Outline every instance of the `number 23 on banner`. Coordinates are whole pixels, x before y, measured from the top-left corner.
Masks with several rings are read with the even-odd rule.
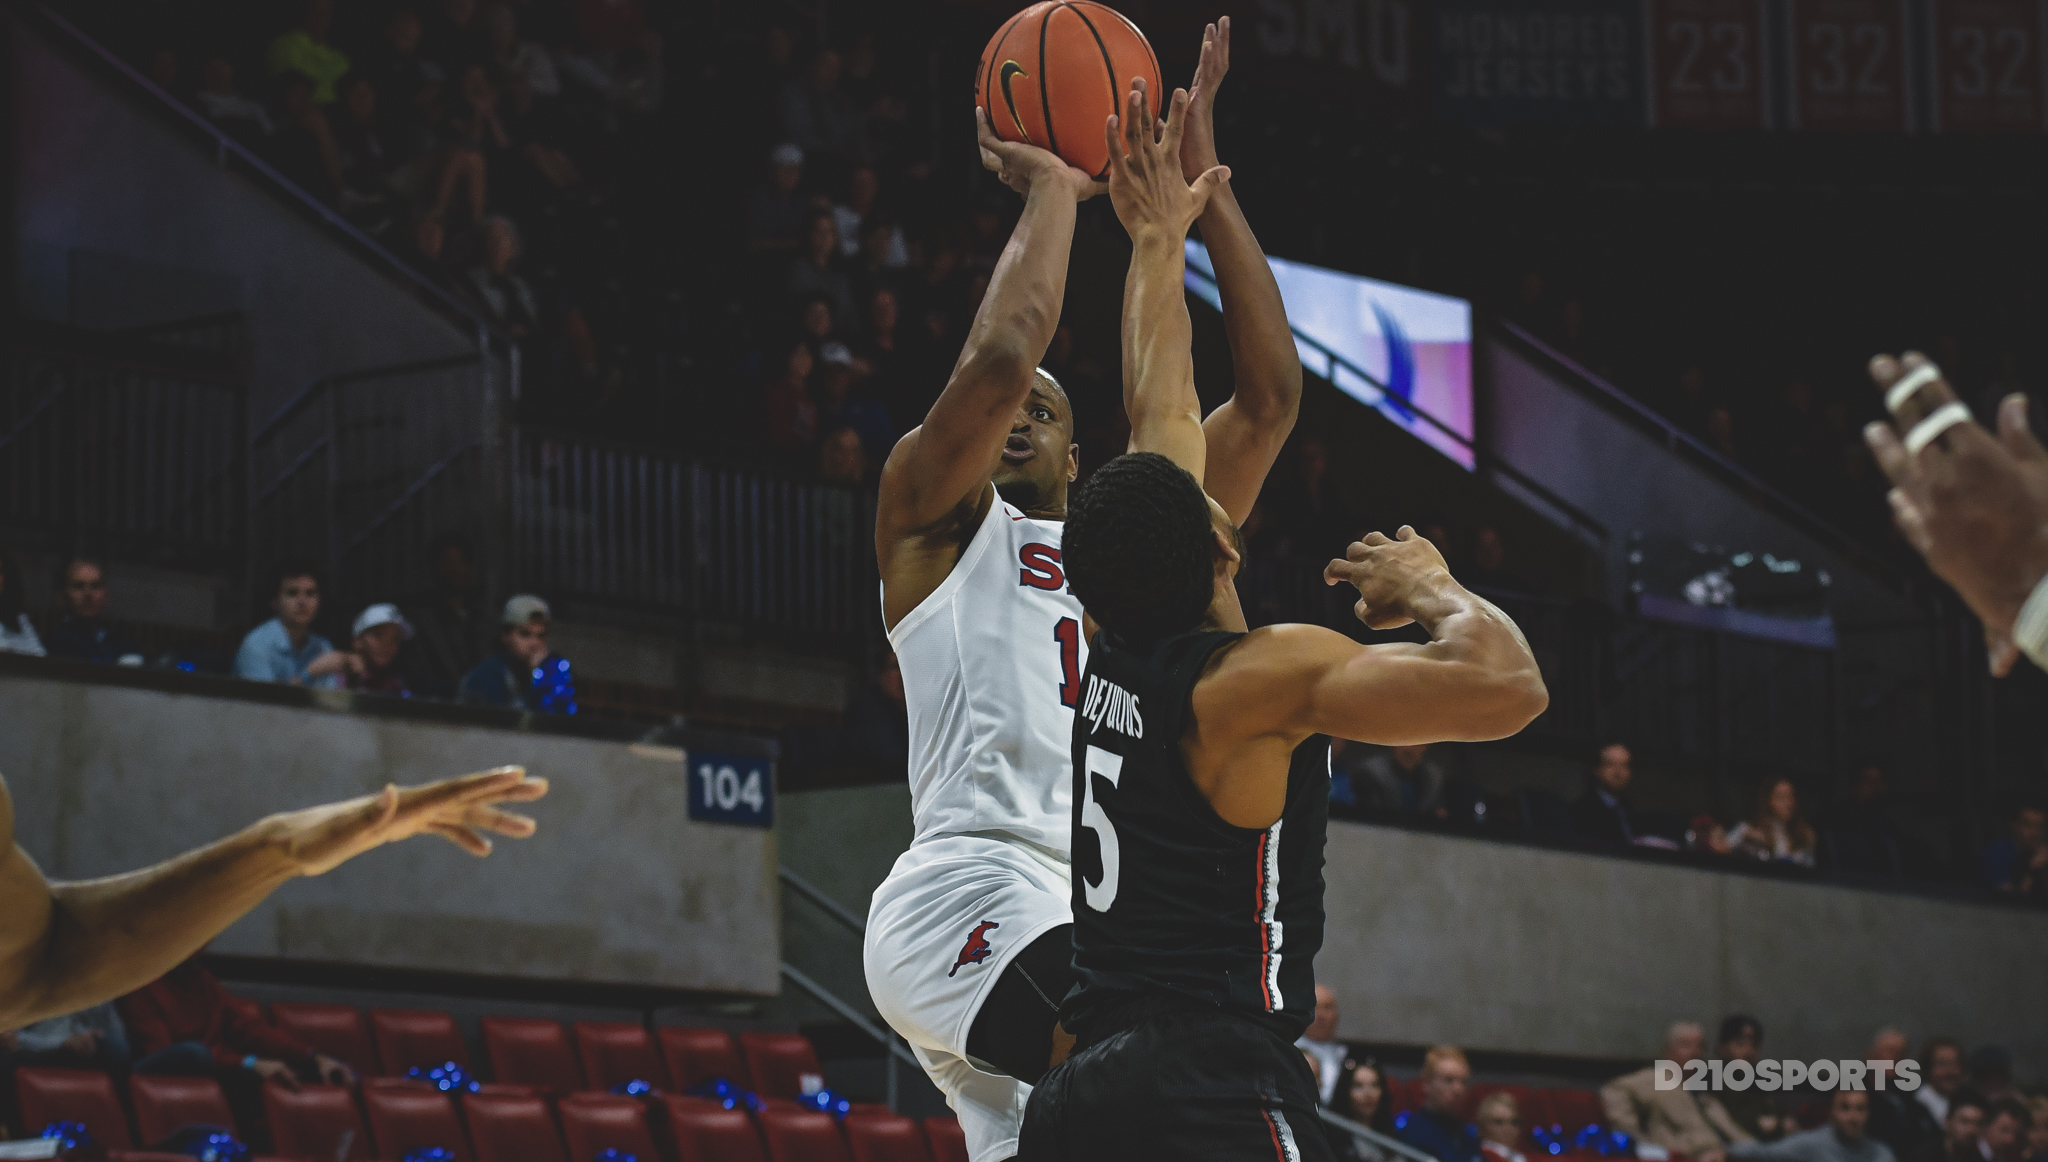
[[[1711,129],[1762,129],[1768,127],[1767,67],[1765,61],[1764,19],[1760,0],[1647,0],[1646,18],[1652,61],[1649,120],[1653,126]]]

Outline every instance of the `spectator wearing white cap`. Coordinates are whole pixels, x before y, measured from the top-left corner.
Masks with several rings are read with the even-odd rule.
[[[748,246],[755,251],[777,254],[795,254],[809,205],[799,191],[802,182],[805,160],[803,150],[791,142],[775,146],[770,155],[770,182],[753,195],[748,205]]]
[[[548,642],[551,617],[550,606],[539,596],[523,594],[508,599],[500,619],[500,649],[465,675],[458,693],[459,702],[543,713],[572,714],[577,712],[573,676],[569,661],[551,653]]]
[[[410,698],[411,692],[396,663],[402,645],[414,637],[413,628],[394,603],[376,603],[363,610],[352,626],[352,659],[347,676],[347,689],[357,692]]]

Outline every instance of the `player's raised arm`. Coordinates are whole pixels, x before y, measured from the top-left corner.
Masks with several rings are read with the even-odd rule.
[[[1285,625],[1254,631],[1225,661],[1227,680],[1205,689],[1214,706],[1203,708],[1204,722],[1251,724],[1246,729],[1300,738],[1315,733],[1387,745],[1490,740],[1517,733],[1548,707],[1548,695],[1536,661],[1518,627],[1502,611],[1455,582],[1434,546],[1405,525],[1394,540],[1376,532],[1351,546],[1347,560],[1332,561],[1325,573],[1328,583],[1349,582],[1361,591],[1356,613],[1370,627],[1386,630],[1415,621],[1431,635],[1431,642],[1362,645],[1334,631],[1308,625]]]
[[[1133,251],[1125,288],[1122,333],[1124,401],[1132,432],[1129,450],[1159,453],[1202,480],[1207,452],[1199,400],[1193,381],[1192,330],[1183,287],[1186,233],[1211,194],[1229,174],[1218,166],[1189,181],[1183,179],[1178,161],[1190,94],[1180,89],[1173,94],[1163,129],[1152,116],[1142,80],[1134,82],[1120,117],[1112,117],[1106,128],[1111,163],[1110,196],[1117,215],[1132,237]]]
[[[80,883],[49,883],[31,858],[13,841],[13,810],[4,782],[0,782],[0,970],[0,1029],[10,1029],[95,1005],[142,987],[187,958],[291,878],[319,874],[380,845],[431,831],[480,857],[492,849],[487,833],[523,838],[536,830],[531,819],[499,809],[500,803],[533,801],[545,795],[548,785],[513,766],[476,774],[273,816],[225,839],[141,871]]]
[[[896,550],[905,539],[951,521],[962,509],[977,510],[989,499],[991,469],[1032,386],[1035,368],[1052,340],[1061,312],[1077,206],[1102,186],[1049,152],[1027,144],[997,140],[977,109],[978,137],[983,164],[1025,197],[1025,209],[998,262],[950,379],[921,425],[900,439],[884,467],[878,504],[877,543],[886,579]]]
[[[1208,451],[1208,468],[1201,478],[1205,489],[1239,525],[1247,518],[1266,477],[1296,421],[1302,392],[1302,370],[1282,297],[1268,262],[1226,179],[1211,194],[1199,221],[1201,241],[1207,246],[1217,283],[1235,378],[1235,393],[1204,420]],[[1189,103],[1180,155],[1182,175],[1190,182],[1218,165],[1213,119],[1214,99],[1229,65],[1230,18],[1226,16],[1207,28]]]

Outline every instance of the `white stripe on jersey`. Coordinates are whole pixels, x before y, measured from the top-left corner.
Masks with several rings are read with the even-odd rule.
[[[1275,918],[1280,893],[1278,855],[1283,820],[1275,823],[1267,832],[1263,842],[1262,893],[1261,923],[1264,929],[1263,933],[1266,1004],[1268,1011],[1277,1012],[1285,1008],[1279,981],[1282,960],[1283,924]]]
[[[1281,1162],[1300,1162],[1301,1155],[1291,1128],[1282,1111],[1278,1109],[1271,1109],[1266,1112],[1272,1120],[1279,1145]]]

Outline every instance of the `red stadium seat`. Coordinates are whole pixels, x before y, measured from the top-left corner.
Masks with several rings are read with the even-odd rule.
[[[403,1076],[413,1067],[432,1067],[453,1061],[467,1070],[471,1067],[466,1043],[453,1019],[446,1012],[425,1010],[374,1009],[370,1013],[370,1025],[384,1075]]]
[[[1540,1094],[1549,1124],[1562,1127],[1564,1132],[1574,1134],[1589,1124],[1605,1125],[1607,1118],[1599,1094],[1595,1091],[1570,1088],[1545,1088]]]
[[[110,1149],[129,1149],[133,1144],[127,1119],[110,1078],[100,1072],[64,1069],[21,1068],[15,1074],[21,1124],[27,1133],[39,1135],[43,1128],[55,1122],[72,1121],[83,1124],[97,1143]]]
[[[344,1062],[363,1075],[375,1075],[379,1070],[377,1055],[361,1013],[352,1006],[337,1004],[276,1002],[271,1005],[271,1023],[317,1050]]]
[[[803,1077],[807,1074],[822,1078],[822,1068],[811,1043],[799,1033],[743,1032],[739,1038],[741,1051],[757,1089],[763,1097],[796,1098],[803,1093]]]
[[[492,1075],[501,1084],[525,1085],[556,1094],[572,1093],[584,1088],[583,1076],[562,1025],[554,1020],[486,1016],[480,1021],[482,1037]]]
[[[607,1091],[624,1082],[641,1080],[658,1090],[671,1089],[670,1078],[654,1039],[644,1027],[631,1023],[577,1022],[574,1026],[574,1035],[584,1072],[591,1089]]]
[[[247,1140],[249,1135],[238,1127],[219,1083],[214,1078],[159,1075],[135,1075],[129,1080],[129,1092],[134,1113],[138,1140],[147,1147],[163,1144],[183,1127],[202,1124],[232,1127],[238,1139]]]
[[[1383,1099],[1392,1115],[1396,1115],[1415,1108],[1417,1104],[1412,1082],[1383,1074],[1385,1093]]]
[[[665,1027],[656,1029],[656,1039],[674,1089],[683,1091],[707,1081],[722,1077],[743,1089],[752,1089],[752,1079],[731,1035],[724,1030],[708,1028]]]
[[[229,1007],[241,1015],[260,1024],[265,1021],[263,1004],[255,999],[231,994],[227,997]]]
[[[363,1095],[369,1125],[380,1159],[399,1160],[411,1151],[436,1147],[448,1150],[460,1162],[470,1162],[471,1152],[459,1118],[448,1095],[426,1085],[365,1087]]]
[[[376,1158],[374,1146],[351,1091],[344,1087],[308,1086],[296,1091],[268,1084],[263,1088],[263,1102],[276,1154],[284,1157],[349,1162]],[[347,1144],[346,1153],[342,1154],[344,1140]]]
[[[647,1119],[647,1106],[634,1098],[587,1092],[560,1100],[557,1109],[570,1159],[574,1162],[589,1162],[603,1150],[612,1149],[635,1156],[643,1162],[658,1162],[659,1158]]]
[[[932,1162],[931,1149],[917,1123],[909,1118],[883,1113],[850,1113],[841,1124],[853,1162]]]
[[[681,1162],[766,1162],[760,1136],[751,1119],[741,1110],[727,1110],[709,1100],[667,1095],[658,1107],[665,1118]]]
[[[929,1144],[934,1162],[970,1162],[963,1131],[956,1117],[949,1115],[939,1115],[925,1118],[922,1125]]]
[[[462,1104],[477,1162],[568,1162],[556,1122],[545,1100],[537,1095],[522,1095],[473,1093],[464,1095]]]
[[[839,1125],[830,1115],[818,1111],[786,1108],[771,1108],[760,1113],[760,1123],[769,1162],[851,1162],[848,1147]]]

